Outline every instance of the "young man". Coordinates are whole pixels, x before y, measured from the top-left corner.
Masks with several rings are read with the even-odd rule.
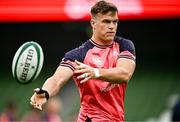
[[[35,92],[31,99],[32,106],[38,109],[42,110],[42,105],[45,104],[49,97],[56,95],[64,84],[65,84],[72,76],[79,90],[80,94],[80,109],[78,118],[77,122],[93,121],[97,122],[108,121],[124,121],[124,100],[126,87],[128,82],[132,76],[135,69],[135,49],[133,44],[131,41],[124,38],[115,36],[117,28],[118,22],[118,12],[117,7],[110,3],[103,1],[98,1],[91,9],[91,21],[90,21],[92,28],[92,38],[83,43],[80,47],[74,49],[66,53],[55,73],[51,77],[47,79],[41,90],[40,88],[35,89]]]

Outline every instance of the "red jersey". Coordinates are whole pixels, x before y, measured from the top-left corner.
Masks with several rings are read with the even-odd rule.
[[[77,81],[76,76],[73,77],[73,78],[79,90],[80,96],[80,110],[78,118],[78,122],[85,122],[87,118],[88,119],[89,119],[96,122],[109,121],[113,122],[114,121],[124,121],[124,104],[125,92],[127,84],[127,83],[123,82],[120,84],[115,84],[105,81],[94,79],[92,79],[82,84],[80,84],[78,80]],[[66,66],[74,70],[74,60],[77,60],[92,67],[97,68],[104,68],[108,69],[111,68],[116,67],[116,65],[118,58],[127,58],[135,61],[135,49],[133,43],[129,40],[125,39],[121,37],[115,37],[113,43],[110,45],[103,46],[96,43],[92,40],[88,40],[79,47],[72,50],[66,53],[63,59],[60,64],[62,66]]]

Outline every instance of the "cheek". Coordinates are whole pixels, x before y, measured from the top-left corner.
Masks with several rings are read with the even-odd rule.
[[[106,26],[102,25],[97,28],[100,33],[105,33],[107,29]]]

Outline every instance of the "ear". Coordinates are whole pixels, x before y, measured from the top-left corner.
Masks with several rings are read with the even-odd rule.
[[[90,20],[91,27],[94,27],[95,23],[95,20],[93,19]]]

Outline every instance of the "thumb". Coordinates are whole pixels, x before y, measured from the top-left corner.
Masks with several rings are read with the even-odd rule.
[[[82,63],[76,60],[75,59],[75,63],[78,65],[81,65]]]
[[[42,105],[37,104],[36,107],[37,109],[42,110]]]
[[[82,65],[83,66],[87,66],[87,65],[83,63],[76,60],[75,59],[75,63],[79,66]]]

